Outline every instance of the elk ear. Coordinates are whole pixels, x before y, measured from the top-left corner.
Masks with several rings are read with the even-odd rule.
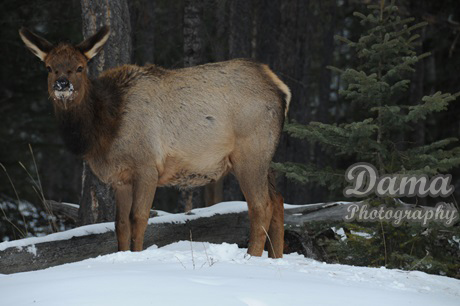
[[[44,62],[46,55],[50,52],[53,47],[53,45],[45,39],[37,35],[26,28],[22,27],[19,31],[20,36],[23,41],[30,51],[38,57]]]
[[[108,39],[110,35],[110,28],[107,26],[103,26],[97,33],[90,37],[85,40],[76,46],[76,48],[82,52],[86,57],[89,60],[98,54],[98,53],[102,48]]]

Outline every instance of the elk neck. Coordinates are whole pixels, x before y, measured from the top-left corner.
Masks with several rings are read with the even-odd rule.
[[[122,111],[122,93],[112,81],[108,79],[100,78],[93,80],[88,80],[85,85],[81,100],[76,102],[72,107],[65,109],[55,107],[55,111],[58,122],[61,135],[65,144],[72,153],[85,159],[100,158],[105,156],[118,132],[121,121]]]

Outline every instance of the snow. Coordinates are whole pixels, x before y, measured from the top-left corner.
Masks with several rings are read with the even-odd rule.
[[[339,228],[339,229],[335,227],[333,227],[331,228],[333,232],[339,236],[342,241],[346,240],[347,238],[347,237],[343,228]]]
[[[28,246],[26,250],[28,250],[26,251],[34,255],[35,256],[37,256],[37,250],[35,246],[36,245],[32,245]]]
[[[413,271],[390,270],[383,268],[371,268],[322,263],[296,254],[285,255],[284,259],[270,260],[265,252],[262,258],[247,256],[246,251],[233,244],[216,244],[182,241],[160,248],[153,246],[142,252],[120,252],[78,262],[36,271],[4,275],[0,274],[0,306],[41,305],[197,305],[373,305],[415,305],[420,306],[429,305],[458,306],[460,299],[460,280]],[[26,248],[29,253],[37,254],[36,244],[47,241],[68,239],[92,233],[102,233],[115,230],[111,222],[80,227],[75,229],[42,237],[29,238],[0,243],[0,251],[10,247]],[[193,210],[193,214],[171,214],[159,211],[159,216],[150,219],[149,223],[183,222],[196,218],[218,214],[247,211],[246,202],[226,202],[207,208]],[[337,234],[346,237],[342,228],[333,228]],[[295,207],[285,203],[285,208]]]
[[[321,263],[296,254],[285,255],[283,259],[268,259],[266,252],[262,258],[246,256],[246,249],[239,249],[236,245],[223,243],[219,245],[199,242],[182,241],[160,248],[152,247],[142,252],[121,252],[38,271],[4,275],[0,275],[0,302],[1,306],[42,305],[189,305],[338,305],[415,305],[420,306],[429,305],[458,306],[460,299],[460,280],[415,271],[411,272],[381,268],[370,268]]]
[[[74,229],[69,230],[38,237],[33,237],[22,239],[4,242],[0,243],[0,251],[4,250],[11,247],[15,247],[20,248],[35,244],[52,241],[71,239],[72,237],[76,237],[81,236],[92,234],[104,233],[108,231],[114,231],[114,222],[109,222],[107,223],[102,223],[79,227]]]

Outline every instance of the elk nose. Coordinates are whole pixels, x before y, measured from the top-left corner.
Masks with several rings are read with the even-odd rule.
[[[69,88],[69,80],[64,77],[61,77],[57,79],[53,87],[54,90],[61,91],[65,90]]]

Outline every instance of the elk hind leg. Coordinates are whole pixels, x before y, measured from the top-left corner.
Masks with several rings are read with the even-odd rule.
[[[263,252],[272,217],[273,209],[273,204],[270,198],[267,174],[268,170],[263,167],[260,167],[257,161],[235,162],[236,159],[233,159],[233,169],[241,188],[247,202],[250,222],[250,232],[248,254],[255,256],[261,256]],[[248,156],[252,155],[244,155]]]
[[[273,212],[270,223],[270,227],[268,231],[269,238],[268,254],[270,258],[282,258],[283,254],[284,246],[284,202],[283,198],[280,193],[276,191],[274,182],[274,178],[272,174],[269,174],[268,178],[269,180],[269,185],[270,199],[273,204]]]

